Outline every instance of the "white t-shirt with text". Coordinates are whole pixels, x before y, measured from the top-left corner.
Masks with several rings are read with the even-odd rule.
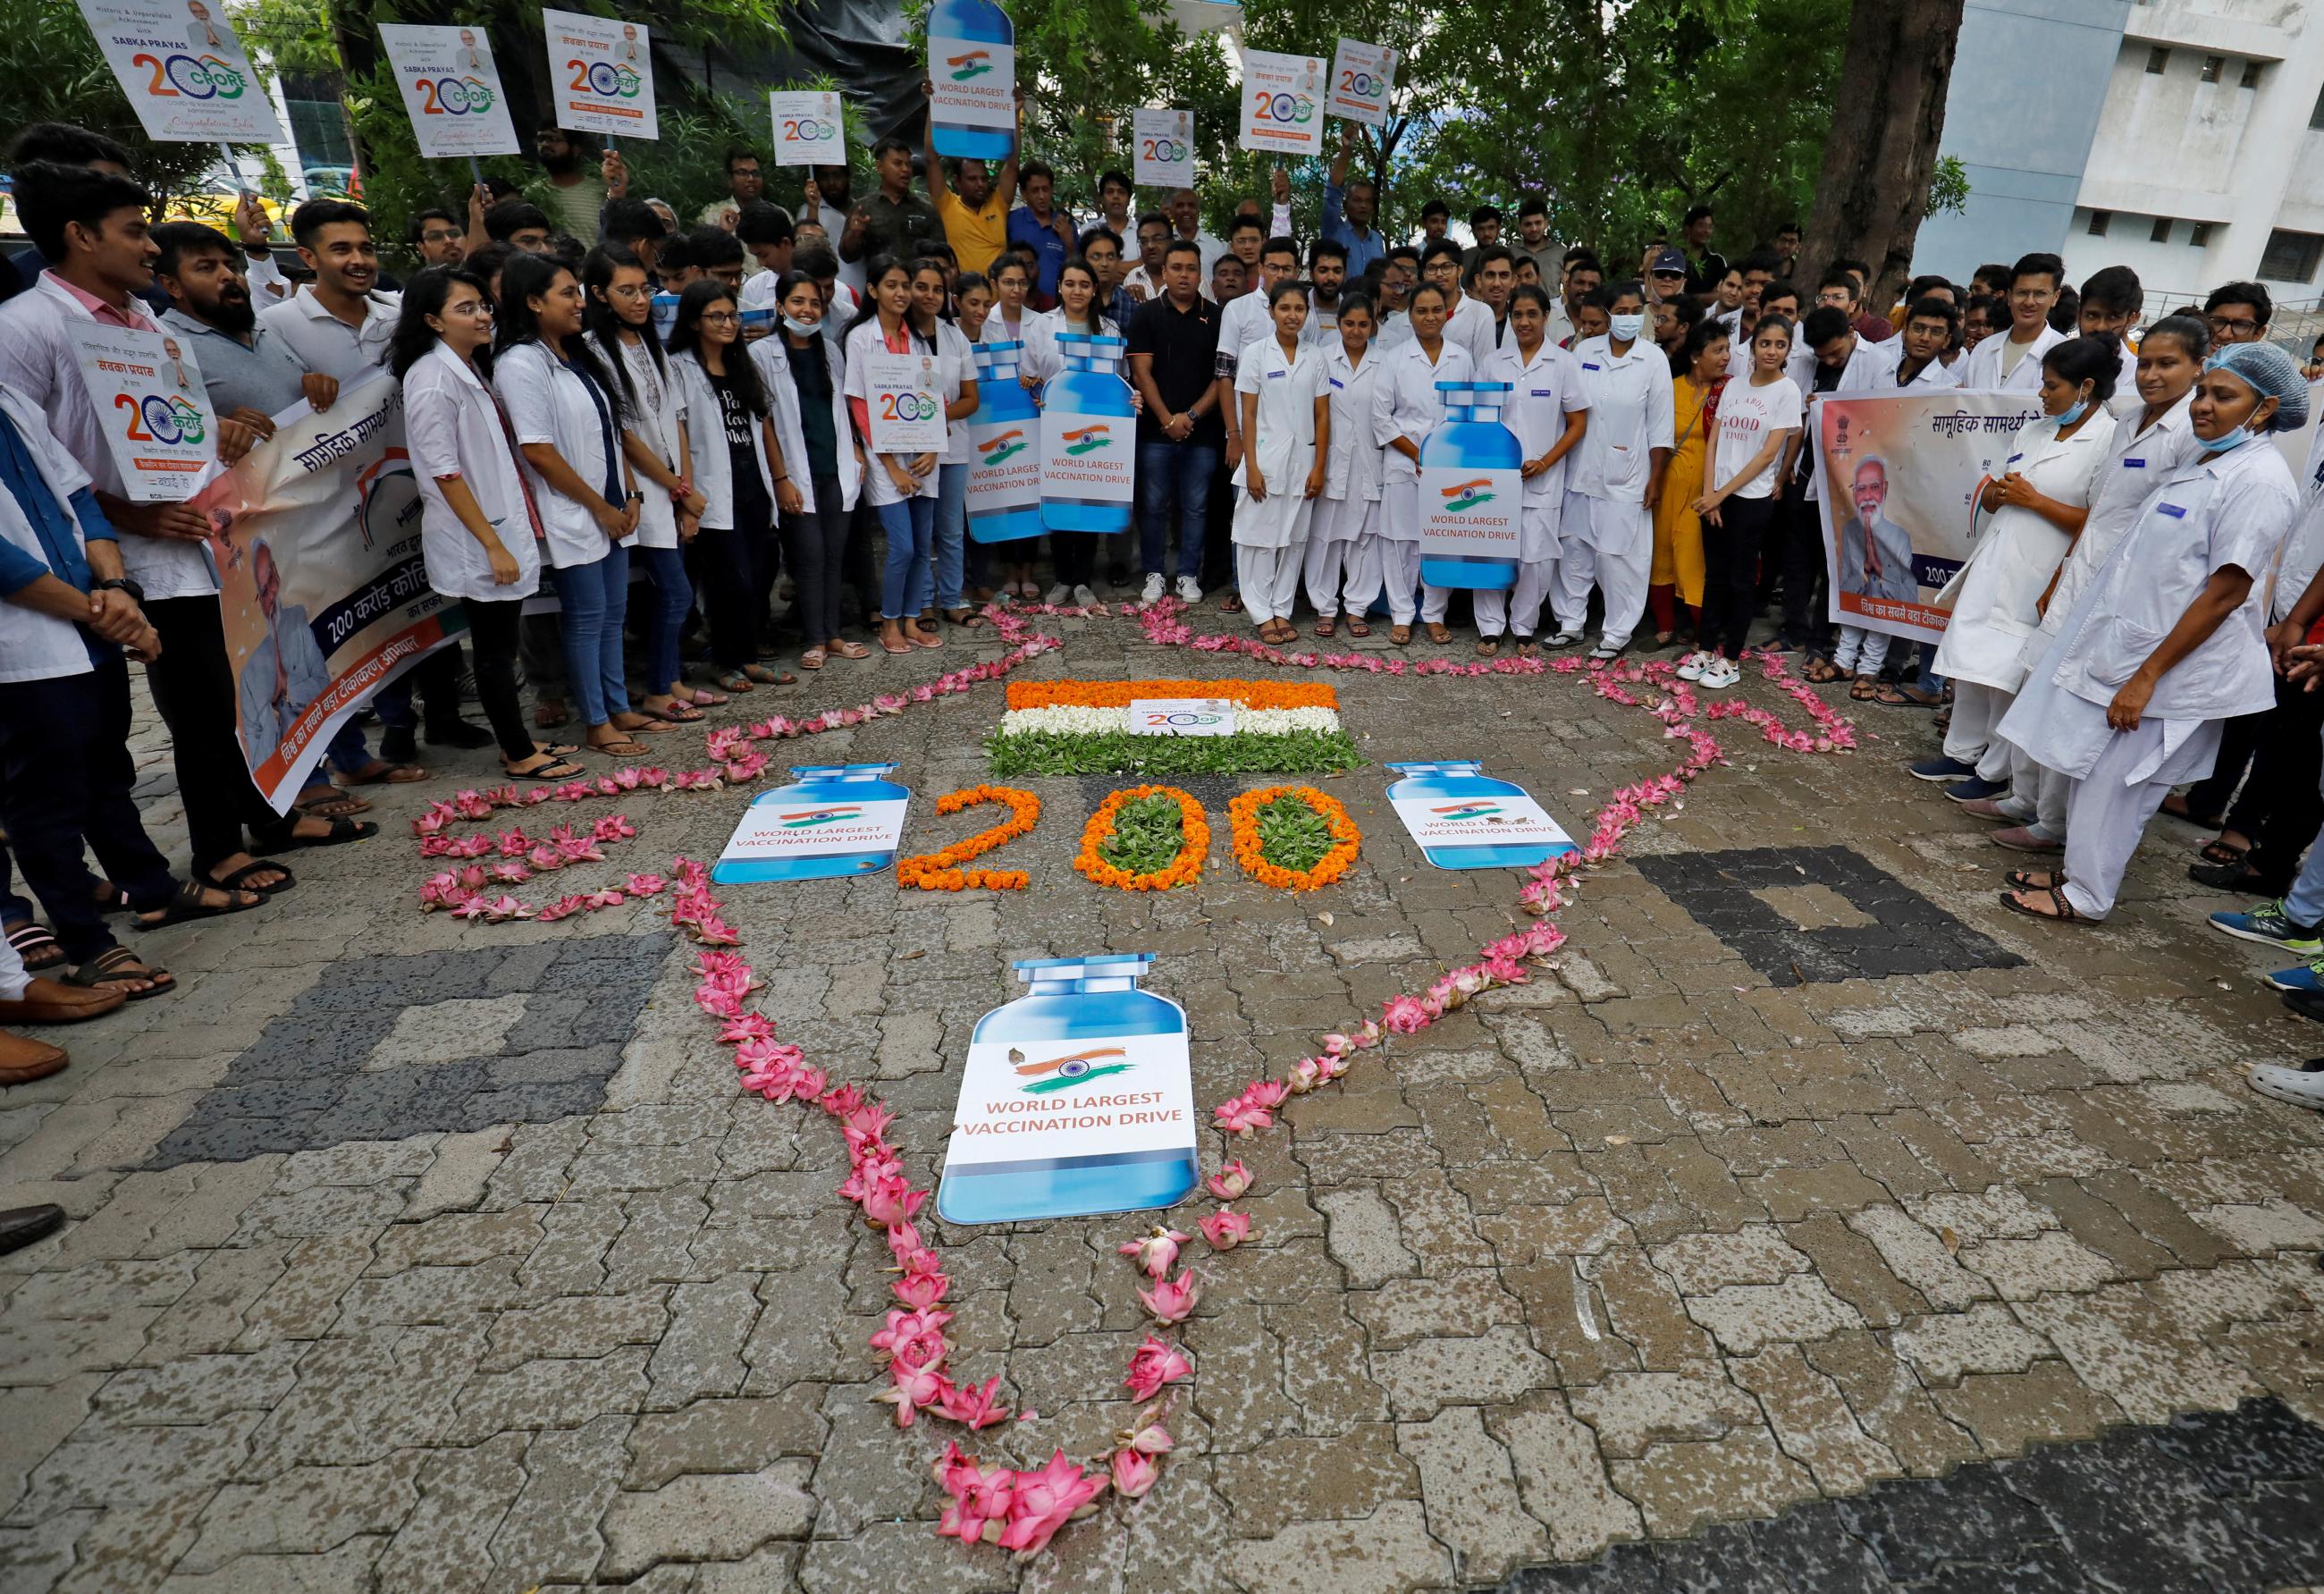
[[[1784,376],[1765,384],[1756,386],[1748,381],[1729,381],[1720,392],[1718,405],[1716,450],[1709,485],[1714,488],[1723,485],[1748,465],[1770,434],[1800,427],[1804,405],[1798,384]],[[1774,490],[1783,453],[1779,448],[1757,475],[1736,489],[1732,496],[1756,499],[1768,497]]]

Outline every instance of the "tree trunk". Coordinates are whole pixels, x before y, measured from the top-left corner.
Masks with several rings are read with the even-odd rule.
[[[1885,307],[1907,281],[1918,227],[1927,209],[1964,0],[1856,0],[1813,209],[1805,233],[1802,257],[1820,270],[1834,257],[1849,256],[1870,263],[1874,275],[1865,302]],[[1812,279],[1801,279],[1803,291],[1812,291]]]

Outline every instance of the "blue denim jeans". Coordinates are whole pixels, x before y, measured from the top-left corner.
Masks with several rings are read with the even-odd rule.
[[[887,541],[882,582],[881,616],[899,621],[913,618],[927,602],[931,583],[931,558],[934,545],[936,500],[925,495],[917,495],[903,502],[878,505],[875,509]]]
[[[682,548],[640,548],[635,552],[653,589],[653,608],[647,617],[643,654],[648,694],[667,694],[679,676],[679,635],[694,594],[686,574]]]
[[[938,468],[939,491],[936,502],[935,529],[935,588],[936,607],[947,611],[963,607],[964,570],[966,549],[966,495],[970,466],[962,463],[941,465]]]
[[[563,646],[570,686],[585,724],[594,727],[607,723],[612,714],[631,711],[625,687],[622,646],[631,550],[614,544],[604,557],[590,565],[561,567],[557,575]]]
[[[1163,440],[1140,442],[1138,447],[1136,494],[1144,574],[1200,577],[1211,485],[1222,452],[1217,446]],[[1175,572],[1167,562],[1170,516],[1174,505],[1178,518],[1179,545]]]

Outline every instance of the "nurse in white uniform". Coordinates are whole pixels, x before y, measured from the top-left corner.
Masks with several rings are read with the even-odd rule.
[[[2201,456],[2188,418],[2192,392],[2209,342],[2208,327],[2192,317],[2168,318],[2149,331],[2139,359],[2135,405],[2116,420],[2092,492],[2088,518],[2061,566],[2043,605],[2041,624],[2024,642],[2019,661],[2028,672],[2039,664],[2081,594],[2138,517],[2151,489],[2171,473]],[[1962,805],[1972,815],[2016,823],[1987,839],[2013,851],[2055,852],[2062,849],[2070,780],[2039,763],[2013,743],[2009,747],[2009,794]]]
[[[1399,647],[1409,644],[1420,564],[1419,454],[1422,444],[1448,416],[1435,384],[1473,380],[1473,366],[1467,350],[1445,339],[1447,295],[1434,283],[1425,283],[1411,293],[1407,311],[1412,337],[1386,352],[1373,398],[1372,437],[1386,448],[1381,527],[1381,574],[1392,620],[1390,640]],[[1450,631],[1441,623],[1450,597],[1445,589],[1430,587],[1425,595],[1432,641],[1449,642]]]
[[[1263,642],[1279,646],[1297,636],[1289,617],[1296,600],[1314,502],[1323,488],[1324,470],[1320,449],[1328,450],[1330,406],[1323,373],[1326,362],[1323,351],[1301,340],[1308,309],[1304,285],[1286,281],[1268,291],[1273,334],[1240,350],[1234,385],[1247,447],[1232,480],[1239,493],[1231,525],[1240,594]]]
[[[1548,645],[1560,648],[1581,641],[1592,585],[1604,592],[1603,629],[1592,659],[1612,659],[1625,650],[1645,609],[1652,566],[1652,504],[1659,499],[1661,480],[1674,444],[1674,398],[1667,358],[1643,333],[1646,323],[1644,292],[1636,281],[1619,285],[1607,303],[1611,330],[1577,344],[1572,352],[1591,419],[1569,477],[1553,603],[1558,628]]]
[[[1372,302],[1358,293],[1341,300],[1334,336],[1323,349],[1324,392],[1330,403],[1323,489],[1311,521],[1304,569],[1308,599],[1319,616],[1314,634],[1325,640],[1333,637],[1343,602],[1350,634],[1360,638],[1371,634],[1365,614],[1381,589],[1379,537],[1383,455],[1372,430],[1373,392],[1386,358],[1370,346],[1376,321]]]
[[[1534,637],[1542,604],[1554,582],[1569,456],[1586,437],[1591,416],[1575,360],[1547,339],[1550,299],[1545,289],[1527,283],[1512,290],[1508,310],[1508,336],[1479,379],[1512,384],[1502,421],[1518,438],[1524,461],[1518,574],[1513,593],[1481,588],[1473,594],[1481,657],[1497,655],[1504,629],[1515,631],[1520,657],[1536,653]]]
[[[1960,800],[1995,797],[2010,778],[2010,747],[1993,733],[2025,677],[2024,642],[2039,627],[2041,601],[2072,541],[2083,529],[2101,467],[2107,458],[2114,428],[2107,409],[2117,364],[2110,339],[2077,338],[2059,346],[2043,357],[2040,396],[2044,413],[2019,428],[1997,480],[1987,481],[1980,504],[1992,518],[1975,539],[1968,559],[1935,599],[1934,606],[1950,613],[1932,668],[1955,685],[1954,714],[1943,743],[1949,770],[1965,770],[1947,792]],[[1937,767],[1925,762],[1914,768],[1916,776]]]
[[[2144,826],[2172,786],[2203,777],[2214,765],[2225,719],[2265,710],[2274,700],[2266,631],[2267,576],[2300,511],[2296,481],[2266,432],[2296,429],[2307,420],[2308,386],[2281,347],[2257,343],[2228,346],[2214,355],[2196,388],[2189,416],[2202,457],[2165,475],[2148,494],[2138,518],[2080,599],[1999,728],[2002,735],[2044,765],[2073,779],[2063,871],[2013,874],[2003,904],[2027,916],[2089,923],[2107,917]]]

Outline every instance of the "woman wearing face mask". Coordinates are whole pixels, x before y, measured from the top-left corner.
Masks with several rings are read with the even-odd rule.
[[[1307,595],[1319,616],[1314,633],[1320,639],[1333,638],[1343,597],[1350,635],[1361,638],[1371,634],[1365,614],[1380,590],[1379,530],[1383,458],[1372,432],[1373,393],[1384,360],[1369,343],[1376,324],[1372,301],[1359,293],[1344,298],[1323,374],[1330,404],[1323,488],[1311,522],[1304,569]]]
[[[2044,414],[2026,423],[2014,439],[2000,478],[1986,484],[1979,508],[1993,518],[1974,540],[1969,557],[1934,602],[1950,614],[1932,668],[1955,686],[1955,703],[1941,759],[1915,763],[1911,771],[1919,779],[1946,782],[1946,796],[1959,802],[1997,797],[2008,788],[2011,747],[1995,731],[2026,674],[2021,656],[2025,638],[2039,626],[2041,601],[2066,552],[2083,528],[2114,430],[2105,408],[2118,368],[2117,350],[2110,338],[2080,337],[2054,346],[2043,355],[2041,398]]]
[[[1761,549],[1775,519],[1780,482],[1785,479],[1800,445],[1804,398],[1786,372],[1794,334],[1792,324],[1780,315],[1763,313],[1756,321],[1751,342],[1752,367],[1748,382],[1728,381],[1705,424],[1711,430],[1702,480],[1708,490],[1690,506],[1698,519],[1704,565],[1699,650],[1682,660],[1676,674],[1712,690],[1723,690],[1740,682],[1739,664],[1757,608],[1756,592]]]
[[[937,347],[949,440],[938,465],[933,584],[936,607],[921,613],[921,630],[934,631],[938,611],[945,622],[967,630],[984,626],[983,617],[964,607],[963,592],[966,539],[967,489],[972,453],[966,420],[979,404],[971,342],[946,316],[950,298],[943,264],[924,257],[910,263],[913,300],[911,320],[914,332]]]
[[[936,344],[912,327],[912,282],[906,264],[892,257],[881,257],[866,273],[868,295],[843,338],[846,392],[856,434],[869,459],[865,489],[886,537],[887,552],[882,581],[881,647],[890,655],[906,654],[914,646],[934,650],[945,645],[940,631],[920,627],[917,617],[930,587],[939,451],[913,455],[879,452],[872,444],[867,363],[878,354],[936,354]]]
[[[741,342],[737,303],[722,283],[706,278],[689,284],[681,297],[670,341],[671,363],[685,400],[693,456],[706,505],[697,534],[704,579],[704,605],[720,687],[730,693],[750,693],[756,686],[792,684],[797,677],[759,663],[762,603],[771,579],[774,516],[804,514],[806,502],[772,428],[772,410],[758,368]]]
[[[582,336],[585,303],[582,287],[570,271],[549,256],[512,256],[504,271],[493,372],[494,387],[511,419],[557,579],[565,658],[571,688],[587,727],[588,745],[617,758],[643,757],[650,751],[629,734],[659,723],[630,709],[622,649],[631,553],[643,502],[620,446],[620,392],[613,374]]]
[[[574,749],[542,746],[531,736],[520,705],[513,673],[522,603],[538,590],[540,554],[530,511],[506,419],[487,384],[493,312],[482,279],[457,268],[436,267],[420,272],[405,289],[389,369],[402,384],[410,451],[420,493],[422,555],[431,589],[461,604],[466,613],[480,702],[494,733],[507,774],[525,779],[566,780],[583,772],[563,756]]]
[[[840,384],[832,370],[832,344],[822,334],[824,309],[821,289],[815,279],[796,272],[784,274],[774,287],[780,332],[750,345],[750,355],[770,401],[780,456],[793,465],[793,483],[800,487],[801,509],[779,517],[784,557],[794,582],[796,613],[806,643],[800,658],[801,668],[820,670],[833,655],[855,660],[871,657],[871,649],[841,635],[840,588],[853,508],[860,492],[862,468]]]
[[[1569,455],[1585,438],[1590,418],[1577,365],[1570,354],[1547,341],[1550,298],[1537,284],[1522,284],[1513,290],[1508,308],[1508,336],[1479,379],[1511,384],[1502,420],[1519,441],[1523,456],[1519,568],[1514,593],[1482,588],[1471,594],[1480,636],[1475,650],[1482,657],[1498,655],[1505,625],[1515,632],[1521,658],[1537,654],[1535,633],[1543,603],[1554,581]]]
[[[1264,642],[1279,647],[1298,635],[1290,619],[1315,498],[1323,491],[1329,445],[1330,408],[1323,351],[1301,340],[1308,312],[1305,283],[1281,281],[1269,292],[1268,308],[1273,333],[1241,351],[1235,384],[1242,436],[1250,441],[1232,480],[1239,492],[1231,522],[1240,592]]]
[[[2193,318],[2170,318],[2150,327],[2141,346],[2136,382],[2140,403],[2113,424],[2092,489],[2088,515],[2039,603],[2040,623],[2023,641],[2018,662],[2030,672],[2059,634],[2076,602],[2137,518],[2154,484],[2201,456],[2188,413],[2209,342],[2208,327]],[[2055,852],[2063,849],[2070,781],[2008,742],[2010,790],[2006,795],[1963,803],[1964,812],[2009,825],[1990,837],[1997,844],[2023,852]]]
[[[1577,344],[1573,350],[1593,419],[1569,475],[1568,499],[1563,513],[1555,608],[1558,628],[1548,646],[1567,647],[1581,640],[1592,585],[1604,592],[1603,626],[1592,659],[1611,661],[1624,651],[1645,610],[1653,555],[1653,517],[1675,434],[1673,389],[1667,359],[1644,337],[1645,303],[1641,284],[1632,281],[1602,287],[1589,298],[1607,313],[1608,333]]]
[[[1038,395],[1065,368],[1057,335],[1069,331],[1120,338],[1121,330],[1097,306],[1097,281],[1092,266],[1077,257],[1066,262],[1059,271],[1056,309],[1028,313],[1023,323],[1025,346],[1019,370],[1020,382]],[[1049,536],[1056,579],[1044,599],[1048,604],[1088,606],[1098,602],[1091,584],[1094,572],[1096,553],[1102,533],[1052,531]]]
[[[2307,420],[2308,389],[2289,355],[2271,343],[2223,346],[2199,378],[2188,415],[2202,456],[2164,475],[2149,491],[2137,518],[2076,602],[1999,728],[2000,736],[2071,780],[2062,871],[2012,873],[2003,905],[2032,917],[2086,923],[2106,918],[2142,833],[2169,789],[2212,768],[2225,721],[2273,705],[2265,580],[2299,512],[2299,489],[2268,432],[2296,429]],[[2216,926],[2244,938],[2280,944],[2303,932],[2278,903],[2251,914],[2213,915]]]
[[[1406,313],[1413,336],[1381,355],[1383,364],[1373,395],[1372,435],[1386,448],[1381,527],[1382,576],[1392,620],[1390,640],[1398,647],[1409,645],[1419,576],[1421,513],[1418,477],[1420,447],[1448,415],[1435,384],[1473,380],[1473,369],[1469,351],[1443,338],[1448,297],[1437,285],[1426,282],[1411,292]],[[1450,631],[1442,623],[1449,595],[1444,589],[1429,587],[1425,599],[1433,612],[1427,618],[1431,639],[1441,643],[1450,641]]]
[[[1675,639],[1681,623],[1677,607],[1683,604],[1702,646],[1699,618],[1704,599],[1704,530],[1695,504],[1704,494],[1708,446],[1717,420],[1720,392],[1729,386],[1731,340],[1723,323],[1707,318],[1695,324],[1682,346],[1672,392],[1675,424],[1674,449],[1655,505],[1647,600],[1655,624],[1655,648],[1667,648]]]
[[[644,653],[648,690],[640,706],[656,719],[671,723],[699,721],[702,708],[724,704],[726,698],[687,687],[681,678],[678,634],[694,597],[685,572],[683,545],[692,540],[706,502],[694,484],[683,399],[650,325],[652,291],[644,268],[628,249],[600,246],[584,261],[583,280],[589,301],[585,315],[588,341],[620,384],[623,412],[622,453],[644,492],[636,550],[656,598],[646,629]]]

